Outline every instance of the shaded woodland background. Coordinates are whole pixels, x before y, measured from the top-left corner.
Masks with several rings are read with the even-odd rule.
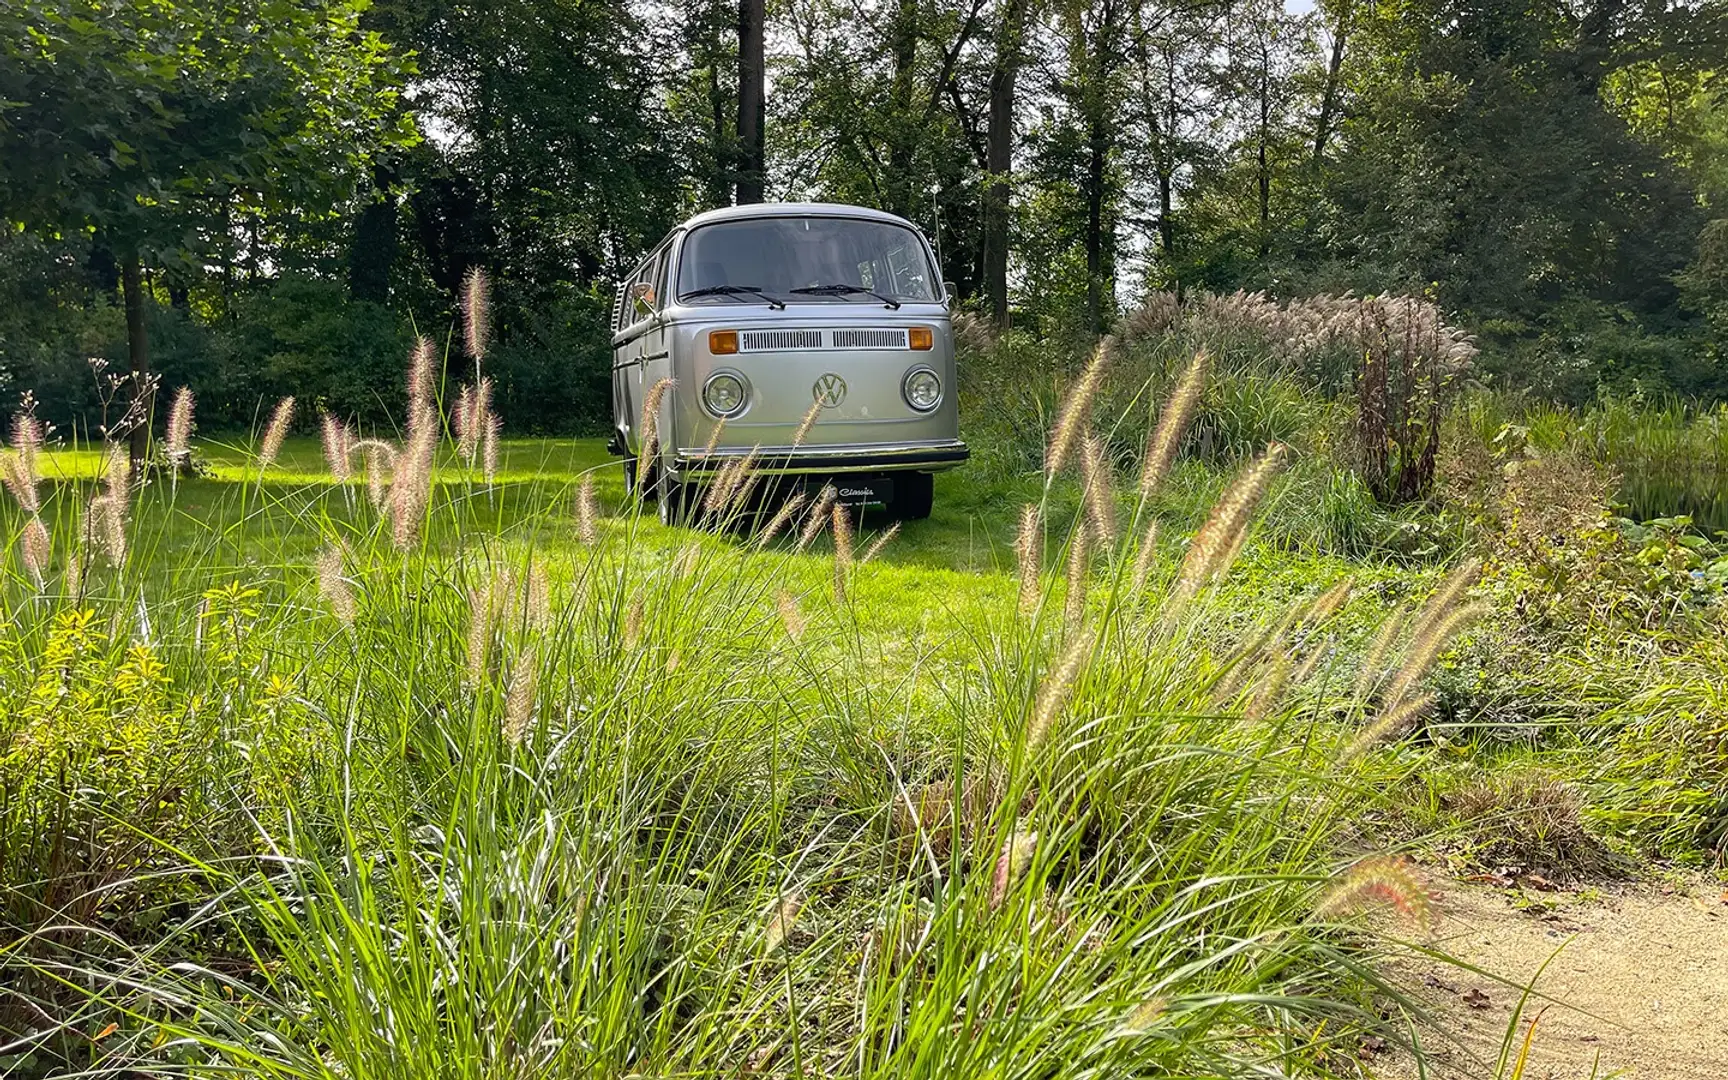
[[[683,216],[732,201],[816,198],[876,205],[915,220],[933,239],[966,307],[1010,328],[1058,368],[1152,293],[1407,293],[1428,297],[1477,340],[1475,379],[1574,406],[1624,396],[1728,398],[1728,4],[1329,0],[1306,12],[1263,0],[857,0],[683,0],[653,5],[621,0],[313,0],[23,0],[0,12],[0,412],[29,392],[45,420],[92,434],[125,423],[130,366],[197,389],[204,427],[243,426],[283,393],[369,423],[400,414],[399,364],[414,333],[450,325],[463,275],[479,266],[495,281],[495,336],[486,359],[506,422],[517,432],[591,433],[604,423],[611,282]]]

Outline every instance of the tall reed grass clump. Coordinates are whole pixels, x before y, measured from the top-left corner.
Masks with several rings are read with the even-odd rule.
[[[279,1077],[800,1075],[893,1077],[1145,1075],[1334,1077],[1369,1030],[1392,1036],[1363,907],[1425,912],[1415,873],[1396,860],[1362,861],[1344,831],[1405,764],[1351,751],[1334,700],[1291,691],[1313,668],[1298,665],[1350,596],[1341,585],[1315,598],[1245,665],[1213,606],[1283,451],[1272,445],[1244,469],[1180,566],[1157,553],[1161,449],[1124,506],[1086,403],[1070,403],[1068,443],[1097,494],[1073,513],[1046,497],[1021,516],[1018,580],[951,630],[910,639],[874,627],[872,576],[893,572],[894,537],[871,534],[827,493],[760,520],[721,498],[711,535],[665,530],[632,499],[608,502],[585,475],[540,479],[508,495],[544,509],[506,520],[424,396],[401,447],[378,441],[365,475],[257,490],[265,454],[234,494],[206,491],[207,532],[168,541],[187,491],[147,487],[128,506],[129,556],[74,580],[66,564],[9,576],[0,638],[0,1057],[39,1072]],[[1408,672],[1454,624],[1424,613],[1385,694],[1387,708],[1419,692]],[[82,553],[68,488],[41,504],[57,550]],[[271,559],[232,557],[240,524]],[[1163,416],[1179,427],[1191,411],[1179,396]],[[337,463],[369,444],[342,433]],[[381,484],[383,498],[351,500],[349,489]]]

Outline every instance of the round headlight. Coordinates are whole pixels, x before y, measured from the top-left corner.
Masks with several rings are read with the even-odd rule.
[[[903,384],[903,395],[907,403],[914,409],[921,412],[928,412],[936,408],[941,401],[942,387],[940,379],[935,372],[927,368],[918,368],[908,373]]]
[[[730,373],[723,372],[712,375],[703,387],[703,400],[709,411],[720,417],[730,417],[741,411],[746,401],[746,389],[741,377]]]

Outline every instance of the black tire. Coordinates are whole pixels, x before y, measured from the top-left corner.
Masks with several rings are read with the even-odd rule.
[[[932,510],[934,493],[933,474],[920,472],[894,474],[894,497],[887,510],[892,518],[903,521],[922,520],[928,518]]]

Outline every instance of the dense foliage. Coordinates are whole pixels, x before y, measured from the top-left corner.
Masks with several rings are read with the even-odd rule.
[[[1439,0],[1374,6],[1335,0],[1301,13],[1275,3],[1171,5],[1154,0],[793,2],[768,12],[771,85],[764,108],[767,196],[848,200],[904,213],[931,234],[966,304],[1048,342],[1109,331],[1148,291],[1407,294],[1430,298],[1481,347],[1479,376],[1579,405],[1606,391],[1723,396],[1728,113],[1720,59],[1728,38],[1723,5],[1590,3],[1572,8]],[[484,267],[497,281],[498,348],[492,360],[507,423],[521,430],[583,430],[602,419],[606,309],[613,280],[679,217],[756,192],[751,103],[758,76],[737,47],[753,9],[713,0],[647,7],[624,0],[520,0],[478,8],[436,0],[112,4],[101,0],[40,0],[0,13],[0,263],[0,409],[32,386],[55,422],[101,423],[85,370],[90,356],[122,361],[127,330],[113,308],[127,252],[137,253],[162,377],[212,394],[208,424],[241,425],[294,374],[301,392],[353,416],[377,418],[393,399],[385,357],[417,327],[445,324],[467,271]]]

